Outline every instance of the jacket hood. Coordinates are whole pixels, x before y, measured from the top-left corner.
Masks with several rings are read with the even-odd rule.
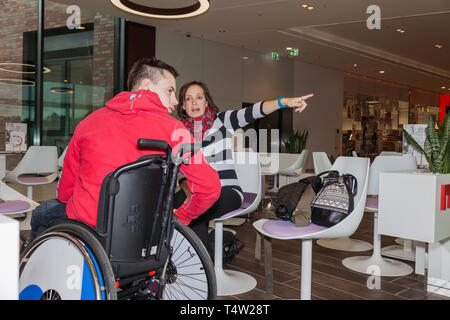
[[[162,112],[168,114],[168,109],[162,103],[158,95],[150,90],[141,90],[137,91],[129,92],[127,91],[121,92],[106,103],[106,107],[113,110],[117,111],[123,114],[133,114],[141,111],[154,112]]]

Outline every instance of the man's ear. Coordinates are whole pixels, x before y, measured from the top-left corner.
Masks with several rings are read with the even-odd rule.
[[[144,78],[143,80],[142,78],[140,85],[139,84],[139,89],[144,89],[153,91],[154,86],[153,82],[149,79],[148,78]]]

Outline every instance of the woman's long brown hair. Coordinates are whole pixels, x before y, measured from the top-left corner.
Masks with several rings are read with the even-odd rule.
[[[182,119],[188,118],[189,117],[183,108],[186,93],[189,87],[195,85],[199,86],[203,89],[204,93],[207,103],[212,110],[217,114],[219,111],[219,109],[214,102],[212,97],[206,84],[200,81],[191,81],[189,82],[184,84],[180,89],[179,96],[179,100],[178,98],[179,103],[177,107],[177,112],[178,116]]]

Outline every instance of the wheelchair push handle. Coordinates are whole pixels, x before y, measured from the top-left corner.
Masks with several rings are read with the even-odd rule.
[[[140,138],[137,142],[139,148],[142,149],[158,149],[163,150],[167,153],[169,156],[172,150],[168,143],[166,142],[167,141],[150,139]]]
[[[200,143],[182,143],[176,155],[174,157],[173,155],[173,160],[176,165],[180,165],[183,161],[186,165],[189,161],[190,156],[191,157],[200,150],[202,146],[201,145]],[[192,154],[189,156],[183,157],[182,158],[183,154],[188,153],[189,151]]]

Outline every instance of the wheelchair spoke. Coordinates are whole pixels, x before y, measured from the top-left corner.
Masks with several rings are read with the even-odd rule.
[[[171,285],[170,288],[172,290],[180,294],[180,296],[185,298],[186,299],[195,299],[187,294],[183,288],[187,288],[192,292],[193,292],[199,296],[200,298],[204,299],[205,297],[198,293],[199,291],[202,292],[206,293],[206,291],[201,290],[194,288],[190,287],[192,286],[187,286],[184,282],[180,281],[177,281],[177,282]],[[166,286],[165,291],[168,289],[169,289],[168,286]],[[181,283],[182,285],[179,284]]]
[[[193,287],[190,285],[188,285],[183,281],[179,279],[177,279],[177,281],[175,284],[179,287],[180,291],[182,291],[184,296],[188,297],[188,295],[185,292],[182,288],[184,288],[188,289],[198,295],[199,297],[204,298],[199,292],[207,294],[207,291],[197,288]],[[190,299],[193,299],[193,297],[189,297]]]

